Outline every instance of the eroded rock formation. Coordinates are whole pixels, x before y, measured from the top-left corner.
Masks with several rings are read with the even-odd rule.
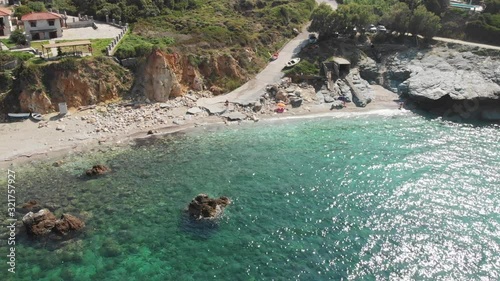
[[[24,112],[33,112],[46,113],[59,110],[57,104],[61,102],[66,102],[68,107],[76,107],[116,100],[124,93],[130,89],[132,78],[130,73],[126,70],[117,65],[117,63],[108,59],[96,59],[92,60],[64,61],[41,66],[29,66],[29,68],[16,82],[20,92],[11,94],[15,95],[19,103],[19,111]],[[18,105],[13,105],[15,111]]]
[[[87,176],[95,176],[102,175],[110,171],[110,169],[104,165],[98,164],[99,165],[95,165],[90,169],[85,172]]]
[[[409,97],[423,108],[441,114],[458,116],[464,118],[480,118],[494,120],[500,120],[500,57],[493,55],[486,55],[476,48],[463,47],[459,50],[450,48],[439,47],[426,50],[410,50],[397,53],[387,59],[384,83],[386,87]]]
[[[54,231],[59,234],[63,235],[67,235],[68,233],[72,231],[76,231],[80,230],[85,227],[85,225],[83,221],[72,215],[68,214],[63,214],[60,219],[58,219],[55,223]]]
[[[34,236],[44,236],[49,234],[53,232],[60,235],[65,235],[72,231],[77,231],[82,229],[85,225],[83,221],[74,216],[67,214],[63,214],[60,219],[56,219],[52,212],[47,209],[42,209],[36,213],[30,212],[25,215],[22,220],[23,223],[26,228],[28,234]]]
[[[48,209],[42,209],[36,213],[30,212],[25,215],[22,220],[26,228],[29,235],[37,236],[41,236],[49,234],[55,226],[56,218]]]
[[[225,207],[230,204],[230,199],[224,196],[217,199],[210,198],[205,194],[200,194],[194,198],[190,203],[188,207],[188,211],[190,216],[196,219],[211,219],[219,217],[222,213]]]

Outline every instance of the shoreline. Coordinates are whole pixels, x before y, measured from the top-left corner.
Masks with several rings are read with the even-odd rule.
[[[197,115],[188,115],[185,107],[172,108],[169,116],[164,121],[154,125],[145,124],[138,120],[126,126],[131,129],[122,131],[118,130],[107,132],[99,131],[94,124],[89,124],[88,119],[99,113],[102,108],[90,111],[78,111],[59,119],[53,114],[48,117],[49,121],[44,121],[37,123],[28,120],[21,122],[0,124],[0,129],[3,133],[0,137],[0,143],[4,144],[0,151],[0,168],[7,168],[34,162],[55,162],[62,159],[66,156],[81,153],[86,153],[115,146],[127,146],[140,139],[163,136],[180,132],[188,132],[200,128],[212,128],[218,126],[230,127],[244,123],[284,121],[298,119],[309,119],[329,117],[348,117],[352,115],[367,114],[374,114],[393,115],[400,112],[398,103],[394,101],[398,95],[380,87],[374,86],[376,94],[374,100],[365,107],[356,107],[352,102],[344,109],[329,109],[330,104],[318,104],[314,101],[306,103],[297,108],[287,107],[286,113],[255,113],[256,120],[228,121],[221,116],[203,114]],[[138,108],[142,112],[147,111],[153,115],[158,115],[159,103],[148,105],[146,110]],[[154,131],[153,135],[147,132]]]

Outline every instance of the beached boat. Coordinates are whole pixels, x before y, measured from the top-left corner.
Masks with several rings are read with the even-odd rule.
[[[29,113],[8,113],[7,115],[11,118],[21,119],[25,119],[29,118],[31,114]]]
[[[42,115],[39,113],[31,113],[31,118],[35,120],[40,121],[43,119]]]
[[[295,58],[291,60],[286,63],[286,67],[292,67],[300,62],[300,58]]]

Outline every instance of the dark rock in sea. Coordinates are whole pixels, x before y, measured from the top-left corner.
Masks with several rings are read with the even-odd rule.
[[[43,209],[36,213],[30,212],[25,215],[22,220],[24,224],[29,235],[37,236],[41,236],[49,234],[55,226],[56,218],[48,209]]]
[[[60,219],[58,219],[55,223],[54,231],[59,234],[64,235],[65,235],[72,231],[76,231],[80,230],[85,227],[85,225],[83,221],[76,217],[72,215],[68,214],[63,214]]]
[[[222,213],[225,207],[231,203],[228,197],[223,196],[217,199],[210,198],[205,194],[200,194],[194,198],[190,203],[188,207],[188,211],[190,216],[198,220],[201,219],[213,219],[219,217]]]
[[[89,176],[95,176],[104,174],[110,171],[111,170],[107,167],[103,165],[99,164],[100,165],[95,165],[90,169],[86,171],[86,175]]]

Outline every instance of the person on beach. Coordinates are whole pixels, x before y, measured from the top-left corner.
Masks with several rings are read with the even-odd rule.
[[[227,99],[224,104],[225,104],[226,108],[227,107],[229,106],[229,102]]]

